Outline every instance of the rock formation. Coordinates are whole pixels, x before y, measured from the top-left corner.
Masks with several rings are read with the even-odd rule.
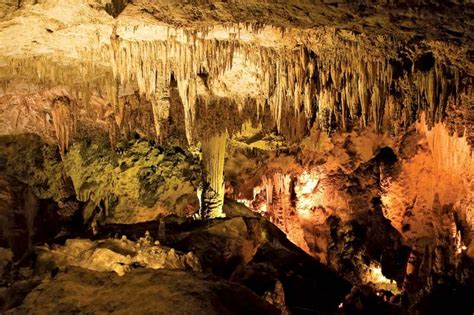
[[[312,0],[267,1],[168,0],[4,0],[0,5],[0,280],[0,311],[32,312],[38,300],[46,301],[39,312],[76,311],[80,306],[61,293],[58,307],[51,305],[51,293],[70,287],[86,287],[94,293],[100,281],[109,281],[123,290],[140,285],[150,277],[163,277],[162,289],[194,297],[175,312],[240,313],[253,309],[266,313],[300,314],[305,312],[386,313],[429,313],[441,307],[437,304],[439,294],[464,309],[474,286],[474,169],[473,24],[474,7],[470,1]],[[106,311],[128,312],[156,310],[171,313],[173,303],[144,306],[131,301]],[[183,280],[200,294],[169,283]],[[236,293],[248,298],[247,302],[231,301]],[[217,304],[216,293],[222,286],[226,293]],[[88,306],[78,311],[99,312],[101,308]],[[118,280],[110,277],[108,270],[124,276]],[[93,303],[107,303],[108,296]]]

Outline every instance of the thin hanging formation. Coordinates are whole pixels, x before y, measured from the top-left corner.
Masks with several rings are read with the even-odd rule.
[[[197,84],[198,76],[204,74],[209,78],[207,82],[219,81],[223,74],[234,66],[233,58],[237,52],[245,61],[244,66],[257,70],[260,90],[254,98],[255,114],[262,118],[264,110],[270,110],[271,116],[278,131],[284,132],[283,124],[292,127],[292,121],[301,116],[308,122],[304,128],[308,131],[314,121],[319,128],[330,132],[336,129],[349,130],[355,126],[365,127],[372,123],[378,132],[399,128],[393,124],[400,123],[405,127],[411,125],[419,116],[419,111],[426,110],[429,126],[442,119],[447,102],[459,103],[461,93],[472,95],[472,77],[455,67],[437,63],[435,57],[412,56],[413,60],[408,66],[398,60],[368,53],[368,47],[357,42],[345,43],[334,35],[332,39],[333,50],[325,50],[310,43],[293,47],[267,47],[239,40],[238,34],[222,40],[206,37],[207,31],[169,30],[165,40],[133,40],[121,38],[115,27],[110,38],[110,44],[102,47],[99,51],[85,51],[81,53],[82,59],[78,66],[70,67],[71,60],[59,58],[59,62],[53,62],[45,57],[9,61],[8,66],[13,76],[24,76],[45,85],[67,85],[87,104],[94,93],[105,96],[113,106],[115,115],[124,112],[118,99],[129,91],[136,90],[153,104],[156,134],[159,138],[161,121],[166,120],[169,105],[165,102],[172,77],[176,80],[184,111],[187,140],[193,143],[193,130],[201,117],[196,117],[196,104],[199,92]],[[237,103],[243,103],[245,99],[237,99]],[[416,58],[430,61],[418,62]]]

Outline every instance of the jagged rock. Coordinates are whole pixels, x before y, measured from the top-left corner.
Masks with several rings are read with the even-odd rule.
[[[299,308],[305,308],[314,311],[334,311],[350,289],[350,285],[327,268],[318,262],[289,241],[283,232],[270,223],[261,218],[256,218],[252,215],[248,217],[236,217],[225,219],[215,220],[197,227],[183,226],[180,232],[174,235],[169,234],[167,240],[171,246],[185,251],[192,250],[200,259],[203,269],[244,284],[262,297],[268,292],[274,292],[276,283],[281,282],[285,296],[286,307],[292,312],[298,312]],[[227,207],[232,208],[236,206],[230,203]]]
[[[201,172],[197,160],[188,152],[180,152],[171,147],[163,149],[142,140],[127,142],[128,149],[126,154],[116,154],[100,137],[93,142],[85,141],[72,145],[61,161],[55,148],[42,142],[40,138],[32,136],[19,136],[17,137],[2,137],[1,141],[8,149],[0,153],[0,158],[5,164],[0,170],[2,174],[31,186],[34,194],[42,199],[51,198],[59,203],[61,216],[71,218],[81,207],[82,202],[86,204],[83,213],[84,222],[90,221],[97,215],[99,223],[108,222],[118,223],[148,221],[156,218],[160,215],[173,213],[181,215],[190,215],[198,210],[198,202],[195,191]],[[101,156],[101,160],[95,160],[96,156]],[[132,208],[133,212],[128,211]]]
[[[64,159],[65,168],[72,179],[79,200],[84,202],[88,201],[94,206],[99,206],[102,217],[100,221],[110,223],[128,223],[148,221],[156,218],[160,215],[175,213],[181,215],[193,214],[192,205],[197,203],[195,191],[200,175],[200,171],[194,158],[187,152],[178,152],[171,148],[163,151],[146,141],[131,141],[130,146],[125,154],[116,156],[109,148],[85,143],[72,147]],[[103,155],[102,160],[94,160],[97,155]],[[96,176],[99,172],[102,176]],[[130,208],[135,209],[132,213]]]
[[[228,278],[234,271],[237,266],[248,263],[252,258],[263,240],[264,236],[258,224],[250,225],[242,218],[237,217],[221,221],[215,221],[200,228],[182,233],[172,236],[169,235],[167,239],[172,246],[182,250],[187,250],[192,251],[196,254],[200,261],[204,270],[208,270]]]

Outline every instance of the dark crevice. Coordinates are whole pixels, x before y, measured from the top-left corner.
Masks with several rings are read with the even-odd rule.
[[[428,52],[418,57],[416,61],[415,62],[415,66],[416,70],[423,72],[428,72],[432,69],[435,64],[435,59],[432,53]]]
[[[119,16],[123,11],[128,4],[129,2],[129,0],[112,0],[111,2],[106,4],[105,7],[105,11],[110,15],[115,18]]]

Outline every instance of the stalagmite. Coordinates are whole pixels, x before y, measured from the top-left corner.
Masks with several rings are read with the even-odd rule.
[[[204,171],[203,183],[200,209],[202,219],[225,217],[222,209],[224,201],[224,195],[225,191],[224,182],[224,164],[227,133],[220,133],[220,134],[212,136],[210,138],[202,140],[202,156]]]

